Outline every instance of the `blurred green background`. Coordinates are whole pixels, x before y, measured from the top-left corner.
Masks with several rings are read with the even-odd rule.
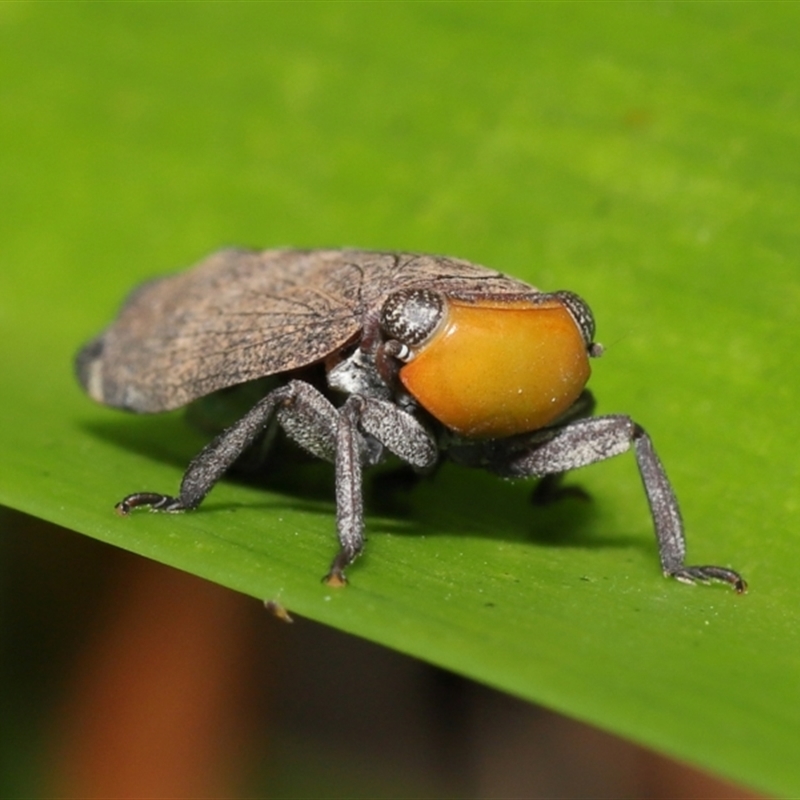
[[[5,3],[0,4],[0,486],[3,572],[4,612],[3,762],[12,792],[49,779],[53,697],[69,696],[71,674],[96,687],[89,656],[68,670],[83,627],[115,629],[107,594],[124,588],[64,533],[47,532],[36,519],[89,535],[298,613],[595,725],[754,788],[784,796],[800,793],[798,550],[796,369],[800,236],[800,6],[792,3]],[[594,499],[537,511],[527,504],[528,487],[449,467],[408,496],[399,512],[370,507],[368,549],[345,592],[333,593],[318,582],[333,552],[333,503],[324,466],[265,491],[224,482],[194,516],[114,518],[111,505],[130,490],[171,490],[203,440],[177,416],[138,419],[97,407],[81,395],[70,372],[74,350],[108,321],[129,288],[149,277],[182,268],[227,244],[258,246],[351,246],[447,253],[504,270],[546,289],[571,288],[591,302],[606,351],[591,380],[602,412],[627,412],[649,429],[672,478],[687,522],[690,561],[730,564],[747,575],[751,594],[681,586],[660,578],[650,523],[632,457],[592,467],[576,477]],[[293,635],[283,632],[274,648],[289,647]]]

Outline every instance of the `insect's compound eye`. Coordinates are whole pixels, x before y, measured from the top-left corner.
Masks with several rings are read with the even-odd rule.
[[[590,375],[587,327],[581,325],[571,305],[562,297],[550,294],[523,300],[485,299],[471,302],[448,298],[442,321],[431,337],[418,348],[414,358],[400,369],[400,378],[407,391],[433,416],[449,428],[467,437],[501,437],[536,430],[553,422],[571,406],[581,393]]]
[[[591,349],[594,344],[595,324],[593,313],[586,302],[576,294],[568,291],[560,291],[552,294],[552,297],[556,298],[561,301],[570,313],[575,321],[582,335],[587,348]]]
[[[445,302],[441,295],[431,290],[422,288],[415,288],[397,291],[389,296],[382,307],[381,316],[381,326],[387,337],[413,348],[419,345],[432,335],[442,320],[445,307]]]

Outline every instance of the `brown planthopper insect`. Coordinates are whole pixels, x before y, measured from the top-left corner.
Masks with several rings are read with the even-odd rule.
[[[135,412],[150,413],[172,410],[223,389],[273,375],[277,383],[240,419],[211,441],[188,465],[177,497],[149,492],[130,494],[115,507],[123,515],[140,506],[171,512],[195,509],[227,470],[268,429],[277,426],[302,449],[335,465],[338,550],[326,579],[332,586],[346,583],[344,570],[364,549],[362,470],[393,454],[422,474],[444,458],[506,477],[540,476],[549,490],[564,472],[621,454],[633,447],[651,510],[664,575],[689,583],[721,580],[743,593],[747,584],[737,572],[721,566],[686,566],[683,526],[677,500],[648,434],[626,415],[591,416],[595,400],[585,386],[590,374],[589,358],[602,353],[594,338],[594,320],[588,305],[571,291],[542,292],[523,282],[463,260],[428,255],[347,250],[273,250],[260,252],[227,248],[186,272],[144,284],[130,295],[115,321],[77,354],[76,371],[83,388],[99,403]]]

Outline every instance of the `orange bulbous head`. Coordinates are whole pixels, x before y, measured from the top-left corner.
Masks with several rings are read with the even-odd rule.
[[[493,298],[463,299],[446,297],[426,289],[409,289],[396,293],[386,302],[382,320],[386,332],[408,347],[407,360],[398,373],[404,388],[437,420],[462,436],[480,438],[499,438],[542,428],[560,417],[579,397],[590,375],[589,355],[598,353],[598,346],[592,344],[593,320],[587,305],[572,293],[536,294],[521,298]]]

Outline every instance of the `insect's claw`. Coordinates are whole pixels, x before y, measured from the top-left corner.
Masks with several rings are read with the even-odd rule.
[[[323,583],[334,588],[340,588],[346,586],[348,582],[344,572],[340,569],[333,567],[323,579]]]
[[[350,564],[357,554],[353,554],[343,548],[337,554],[332,563],[328,573],[323,579],[323,583],[334,588],[338,588],[346,586],[348,582],[343,569]]]
[[[714,566],[688,566],[668,571],[666,575],[687,584],[718,582],[730,584],[739,595],[747,592],[747,584],[740,574],[733,570],[726,568]]]
[[[126,496],[123,500],[116,504],[115,509],[116,513],[121,516],[127,516],[134,508],[141,507],[148,507],[154,511],[177,512],[185,510],[185,507],[179,498],[151,492],[141,492]]]

